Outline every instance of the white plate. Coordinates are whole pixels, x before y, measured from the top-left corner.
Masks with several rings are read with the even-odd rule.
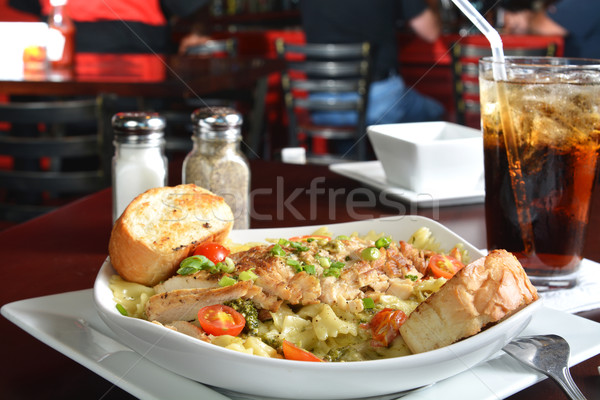
[[[115,272],[107,259],[102,267],[95,282],[94,295],[96,306],[101,318],[117,335],[120,341],[157,364],[171,371],[202,383],[253,395],[280,398],[295,398],[300,395],[307,399],[347,399],[383,395],[418,388],[451,377],[487,359],[499,350],[511,338],[519,334],[529,323],[535,310],[539,307],[539,302],[534,303],[501,323],[472,337],[449,346],[425,353],[390,359],[343,363],[311,363],[258,357],[233,351],[209,344],[146,321],[122,316],[116,309],[108,281]],[[462,239],[435,221],[420,216],[403,216],[331,225],[327,226],[334,235],[355,233],[364,234],[372,230],[390,235],[396,240],[406,240],[420,227],[427,226],[444,249],[449,250],[458,243],[463,243],[473,259],[478,258],[481,253]],[[314,232],[317,227],[267,229],[239,231],[232,232],[232,240],[236,242],[256,242],[267,238],[290,237]]]
[[[120,342],[114,332],[103,323],[95,309],[93,298],[93,289],[87,289],[19,301],[4,305],[1,311],[6,318],[39,340],[65,355],[138,398],[147,400],[178,399],[227,400],[227,398],[201,384],[164,369],[144,358]],[[86,398],[83,392],[80,397]]]
[[[222,391],[224,395],[203,385],[167,370],[149,361],[122,344],[117,336],[99,317],[95,310],[92,289],[88,289],[18,301],[2,306],[2,315],[29,334],[135,396],[144,400],[159,400],[171,398],[213,400],[245,399],[249,396]],[[403,400],[435,400],[460,396],[461,400],[496,400],[505,398],[545,378],[542,374],[527,369],[503,352],[499,352],[488,360],[468,370],[425,389],[406,394]],[[600,324],[586,319],[542,306],[536,312],[530,324],[521,334],[528,335],[555,333],[564,337],[569,342],[571,350],[570,365],[575,365],[600,353]],[[236,376],[236,372],[232,371],[231,376]]]
[[[453,189],[446,188],[437,192],[418,192],[392,185],[387,181],[385,172],[380,161],[366,161],[364,162],[354,162],[333,164],[329,166],[330,170],[339,174],[358,181],[368,186],[381,191],[389,197],[394,198],[412,205],[424,208],[431,208],[445,206],[482,203],[485,198],[485,192],[483,178],[473,188],[458,184]]]

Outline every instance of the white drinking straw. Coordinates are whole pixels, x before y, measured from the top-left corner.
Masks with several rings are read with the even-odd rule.
[[[495,80],[506,80],[507,75],[504,65],[505,60],[504,56],[502,40],[498,31],[493,28],[488,22],[474,7],[468,0],[452,0],[454,3],[462,12],[488,40],[491,46],[493,62],[493,75]]]
[[[498,83],[496,87],[501,111],[501,123],[503,128],[505,144],[513,189],[515,193],[515,199],[522,238],[526,252],[535,254],[535,248],[531,216],[528,208],[523,206],[523,199],[527,198],[520,164],[519,149],[511,115],[504,85]],[[467,0],[451,0],[469,19],[488,40],[492,51],[492,70],[494,80],[498,82],[507,82],[507,76],[502,41],[499,34]]]

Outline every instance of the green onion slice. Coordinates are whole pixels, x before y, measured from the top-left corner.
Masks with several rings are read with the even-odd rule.
[[[368,297],[362,299],[364,309],[370,309],[374,308],[375,304],[374,300],[372,298]]]
[[[128,316],[128,312],[122,304],[118,303],[116,305],[116,309],[124,316]]]
[[[255,281],[258,277],[251,269],[240,272],[239,277],[238,277],[240,281],[244,281],[251,280]]]
[[[280,257],[286,256],[286,253],[281,246],[282,245],[277,244],[273,246],[273,247],[271,250],[271,254],[275,256]]]
[[[319,263],[322,268],[330,268],[331,266],[331,262],[328,258],[324,257],[319,257],[318,260]]]
[[[310,264],[312,265],[305,265],[304,268],[304,272],[305,270],[308,274],[313,275],[316,273],[316,269],[314,265]]]
[[[299,242],[289,242],[290,247],[294,248],[296,250],[301,252],[308,251],[309,249],[309,247],[308,247],[303,244]]]
[[[227,257],[226,257],[223,262],[219,262],[217,265],[218,269],[222,272],[227,273],[232,273],[235,269],[235,264],[231,258]]]
[[[219,286],[224,287],[233,285],[238,282],[232,277],[228,276],[224,276],[218,281]]]
[[[340,277],[341,273],[342,270],[338,268],[331,268],[324,270],[323,275],[328,277],[331,276],[338,278]]]
[[[296,273],[303,271],[303,265],[298,261],[294,259],[287,259],[286,262],[286,264],[290,266],[294,269]]]

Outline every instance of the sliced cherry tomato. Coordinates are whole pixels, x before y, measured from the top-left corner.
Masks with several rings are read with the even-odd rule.
[[[386,347],[400,334],[399,330],[401,325],[406,321],[407,317],[403,311],[399,310],[394,310],[389,308],[385,308],[377,313],[366,327],[371,328],[372,338],[371,346],[376,347]]]
[[[205,332],[216,336],[227,335],[236,336],[240,334],[246,324],[246,320],[242,314],[230,307],[220,304],[207,306],[199,310],[198,315],[198,319],[201,326]]]
[[[320,235],[302,235],[304,236],[299,236],[293,237],[287,240],[294,242],[306,241],[309,239],[323,239],[330,240],[332,239],[328,236]]]
[[[448,279],[452,278],[458,271],[464,267],[463,263],[452,257],[440,254],[436,254],[429,258],[428,266],[431,272],[436,278],[440,278],[440,277]]]
[[[230,254],[230,250],[220,244],[213,242],[206,242],[199,245],[194,251],[193,255],[202,255],[206,257],[215,264],[224,261],[226,257]]]
[[[310,352],[303,349],[299,347],[288,341],[284,340],[282,346],[283,351],[285,359],[291,360],[302,361],[319,362],[323,362],[323,361]]]

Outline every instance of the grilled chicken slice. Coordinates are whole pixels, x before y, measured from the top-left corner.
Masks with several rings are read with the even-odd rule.
[[[192,275],[176,275],[163,282],[160,283],[154,286],[155,293],[157,294],[180,289],[191,289],[196,288],[200,289],[205,288],[215,288],[219,287],[218,282],[222,275],[211,274],[209,271],[200,271]]]
[[[195,319],[199,310],[206,306],[222,303],[240,298],[249,298],[257,294],[261,289],[254,285],[252,281],[243,281],[230,286],[214,288],[202,288],[180,289],[158,294],[150,297],[146,306],[146,315],[149,320],[167,324],[173,321],[190,321]]]
[[[169,324],[164,326],[168,328],[187,335],[203,341],[210,342],[208,335],[199,327],[187,321],[174,321]]]
[[[289,302],[291,304],[310,304],[317,303],[321,290],[318,276],[310,275],[305,272],[296,273],[293,268],[286,264],[285,258],[275,256],[270,253],[273,246],[257,246],[245,252],[235,254],[231,256],[236,265],[237,271],[242,271],[250,269],[259,277],[254,281],[256,285],[262,288],[262,291],[267,295],[275,296],[279,299]],[[275,311],[279,308],[277,308],[270,311]]]
[[[187,276],[175,276],[155,286],[156,296],[150,299],[146,313],[150,320],[160,317],[159,321],[185,320],[194,318],[196,313],[201,306],[220,303],[242,297],[251,299],[258,308],[276,312],[284,301],[291,305],[307,305],[321,302],[331,305],[335,304],[343,309],[358,311],[362,309],[362,299],[366,293],[384,293],[389,290],[391,281],[403,280],[408,274],[420,277],[425,269],[424,253],[401,241],[400,247],[395,245],[380,249],[381,257],[372,261],[362,260],[360,253],[370,244],[355,238],[347,240],[339,240],[319,246],[316,242],[304,243],[307,249],[300,251],[286,247],[286,256],[273,255],[273,245],[256,246],[249,250],[229,255],[236,267],[231,274],[234,278],[244,271],[251,270],[256,276],[255,280],[222,288],[217,284],[224,274],[203,271]],[[345,263],[339,277],[326,276],[319,260],[323,258]],[[303,264],[314,266],[314,273],[309,274],[305,271],[298,272],[290,263],[290,259]],[[390,292],[401,292],[405,296],[408,289],[395,284]]]

